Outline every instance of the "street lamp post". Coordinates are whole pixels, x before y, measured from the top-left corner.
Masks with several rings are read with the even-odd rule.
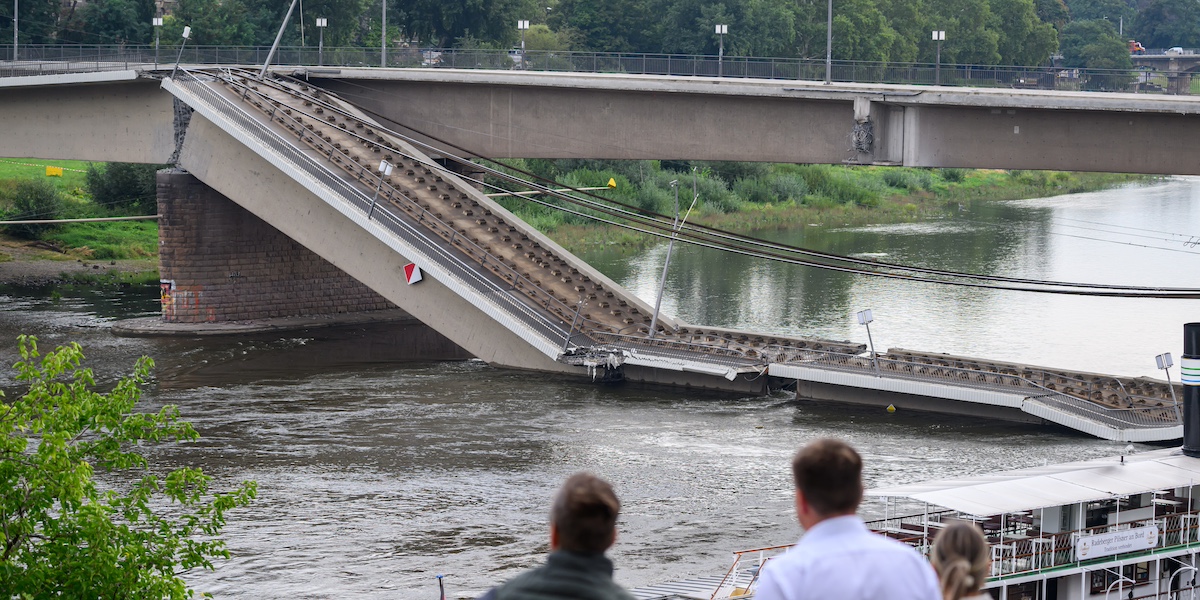
[[[387,0],[381,0],[382,10],[381,42],[381,68],[386,67],[387,65],[386,40],[386,29],[387,25],[386,16],[386,8]]]
[[[521,60],[521,68],[523,71],[526,67],[525,33],[529,29],[530,23],[528,20],[519,20],[517,28],[521,33],[521,50],[520,54]]]
[[[280,44],[284,32],[297,5],[298,0],[292,0],[292,1],[278,31],[275,39],[257,79],[262,81],[266,72]]]
[[[658,316],[660,310],[662,297],[665,289],[665,282],[675,239],[675,229],[678,225],[679,219],[678,190],[678,179],[669,182],[670,187],[674,190],[674,222],[672,227],[673,233],[668,245],[668,249],[655,306],[648,334],[648,338],[654,338],[656,332]]]
[[[945,39],[945,30],[934,30],[932,33],[932,40],[937,42],[935,76],[935,84],[940,85],[940,52],[942,45],[942,43]]]
[[[152,17],[152,24],[155,29],[155,59],[154,61],[155,69],[157,69],[159,61],[159,55],[160,33],[163,22],[163,17]]]
[[[655,337],[662,299],[665,289],[665,284],[674,244],[677,237],[698,200],[698,194],[694,193],[691,204],[681,220],[679,213],[678,192],[678,179],[670,181],[670,185],[674,190],[674,220],[672,228],[672,234],[668,244],[667,253],[664,265],[654,310],[648,334],[649,339]],[[696,173],[693,168],[694,190]]]
[[[19,0],[14,0],[13,19],[13,55],[12,59],[14,63],[17,61],[18,51],[18,16]]]
[[[316,19],[316,25],[319,31],[318,65],[323,65],[323,31],[327,24],[327,18],[320,17]]]
[[[1170,373],[1169,369],[1173,366],[1173,359],[1171,353],[1165,353],[1155,356],[1156,362],[1158,368],[1164,371],[1173,400],[1175,414],[1181,425],[1183,424],[1182,418],[1179,407],[1179,403],[1170,377]]]
[[[832,37],[832,0],[828,0],[827,7],[827,42],[825,68],[825,84],[831,84],[831,59]]]
[[[171,79],[173,80],[177,71],[186,43],[190,36],[191,30],[190,26],[185,26],[182,33],[183,42],[181,44],[176,63],[172,72]]]
[[[377,168],[379,175],[376,189],[369,209],[367,218],[370,220],[372,216],[384,179],[390,176],[393,171],[394,166],[385,160],[382,160]]]
[[[857,317],[858,323],[866,326],[871,354],[873,363],[877,376],[880,376],[880,370],[875,350],[873,344],[873,340],[870,331],[869,325],[873,320],[872,309],[867,309],[857,313]]]
[[[723,40],[728,31],[728,26],[724,24],[719,24],[715,26],[715,32],[719,37],[718,73],[719,78],[723,76]]]

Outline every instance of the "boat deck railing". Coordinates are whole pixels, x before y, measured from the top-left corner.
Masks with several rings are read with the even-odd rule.
[[[735,560],[711,595],[710,600],[714,600],[722,598],[735,598],[746,595],[753,591],[756,586],[763,567],[771,559],[790,549],[793,545],[782,545],[737,551],[735,551]],[[738,576],[742,573],[746,573],[750,576],[748,582],[742,583],[743,578]]]
[[[1082,566],[1112,560],[1121,555],[1108,555],[1089,559],[1078,555],[1077,544],[1085,536],[1155,527],[1153,534],[1156,538],[1152,551],[1200,545],[1200,514],[1196,511],[1184,511],[1064,532],[1044,532],[1037,528],[1031,512],[983,518],[950,511],[893,517],[867,522],[868,527],[877,533],[908,544],[927,556],[939,532],[954,521],[969,521],[980,525],[987,535],[992,555],[990,581],[1021,575],[1027,575],[1060,568]]]

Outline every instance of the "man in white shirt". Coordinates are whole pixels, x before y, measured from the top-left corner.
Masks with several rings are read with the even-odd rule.
[[[936,575],[930,564],[914,548],[871,532],[855,513],[863,497],[862,459],[854,449],[840,440],[822,439],[810,443],[797,453],[792,464],[795,486],[795,503],[798,519],[806,533],[792,549],[767,563],[762,572],[755,595],[757,600],[942,600]]]

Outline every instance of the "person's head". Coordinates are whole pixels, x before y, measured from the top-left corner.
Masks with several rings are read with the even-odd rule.
[[[825,519],[854,513],[863,498],[862,469],[862,459],[854,449],[844,442],[834,439],[820,439],[805,445],[794,457],[792,467],[796,491],[796,509],[801,525],[806,529]]]
[[[550,516],[551,526],[551,549],[585,553],[602,553],[614,543],[616,535],[616,523],[620,508],[620,503],[609,483],[589,473],[581,472],[571,476],[560,489],[553,503]]]
[[[990,564],[988,545],[979,527],[973,524],[964,522],[957,522],[948,526],[938,535],[930,559],[939,576],[944,600],[958,600],[978,593],[986,578]]]

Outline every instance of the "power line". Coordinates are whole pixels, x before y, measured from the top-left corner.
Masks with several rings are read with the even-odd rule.
[[[1197,236],[1190,234],[1184,234],[1130,226],[1100,222],[1066,217],[1051,217],[1052,220],[1071,221],[1104,226],[1113,228],[1128,229],[1136,231],[1150,232],[1159,234],[1190,239],[1195,239]]]

